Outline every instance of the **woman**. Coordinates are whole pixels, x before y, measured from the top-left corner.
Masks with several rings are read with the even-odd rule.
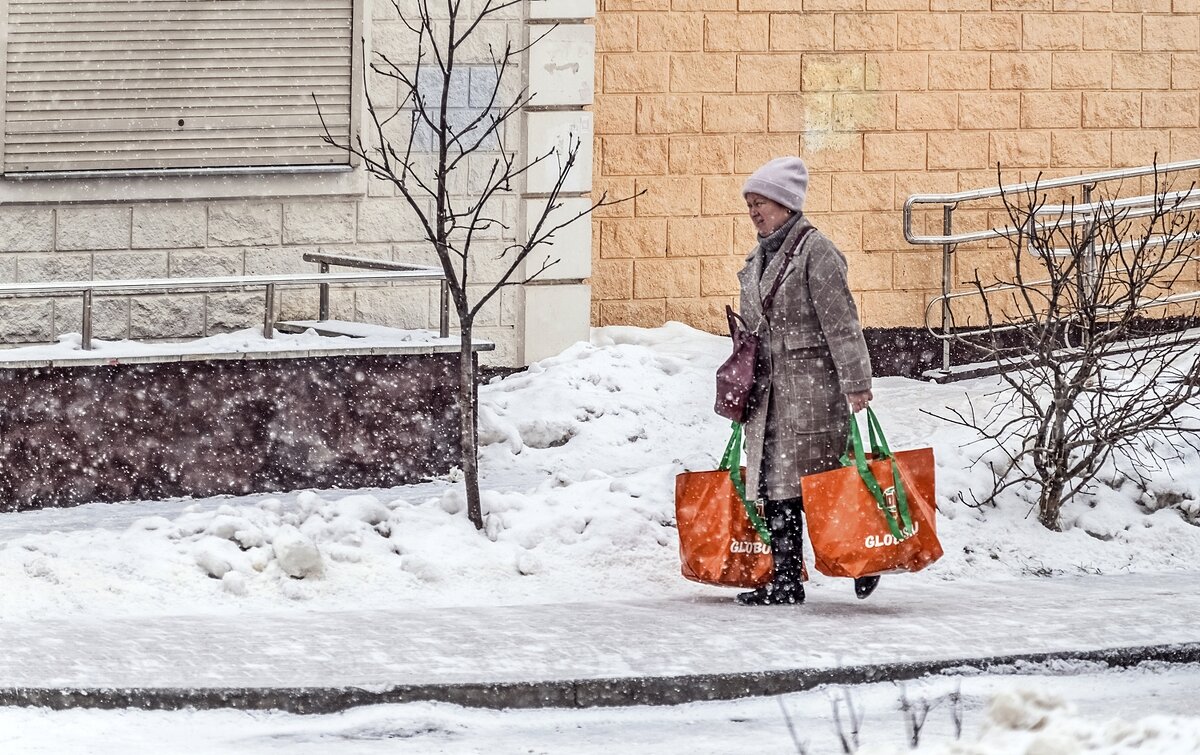
[[[773,159],[751,175],[742,189],[750,217],[758,233],[758,242],[739,274],[741,315],[762,337],[750,412],[745,427],[747,467],[746,490],[763,500],[775,563],[773,582],[737,596],[738,602],[749,605],[800,603],[804,601],[800,477],[839,467],[838,457],[844,452],[850,413],[864,409],[872,398],[870,361],[855,305],[847,284],[847,264],[843,254],[802,215],[809,176],[804,162],[796,156]],[[878,576],[855,579],[856,594],[863,599],[875,589]],[[764,302],[777,279],[781,279],[769,310],[764,312]]]

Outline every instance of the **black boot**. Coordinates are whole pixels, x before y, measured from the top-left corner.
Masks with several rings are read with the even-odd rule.
[[[854,579],[854,587],[856,596],[860,599],[865,599],[873,593],[879,582],[880,578],[877,574],[873,576],[860,577]]]
[[[768,528],[771,535],[771,548],[774,561],[773,581],[755,590],[738,594],[735,599],[742,605],[771,605],[804,603],[805,595],[802,579],[802,528],[800,499],[790,499],[783,501],[767,501],[765,507]]]
[[[773,582],[751,591],[740,593],[736,596],[736,602],[742,605],[754,606],[788,604],[799,604],[804,602],[805,596],[803,585],[799,583],[777,583]]]

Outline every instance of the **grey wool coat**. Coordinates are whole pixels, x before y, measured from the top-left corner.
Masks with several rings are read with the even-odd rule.
[[[845,394],[870,390],[873,375],[857,311],[848,287],[846,257],[818,230],[810,231],[794,254],[769,312],[763,313],[763,301],[803,229],[812,225],[802,216],[764,269],[761,247],[755,246],[738,275],[740,286],[740,312],[750,329],[757,329],[762,339],[750,412],[745,426],[747,495],[778,500],[800,497],[800,476],[835,468],[846,443],[849,413]]]

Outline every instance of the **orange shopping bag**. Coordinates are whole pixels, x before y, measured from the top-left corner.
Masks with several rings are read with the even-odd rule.
[[[773,558],[769,547],[770,536],[754,505],[745,503],[744,472],[740,465],[743,426],[736,422],[718,471],[684,472],[676,477],[675,504],[683,576],[690,580],[708,584],[738,587],[758,587],[770,581],[773,573]]]
[[[857,422],[851,417],[849,447],[840,469],[803,477],[801,481],[803,501],[817,569],[828,576],[855,577],[902,571],[919,571],[942,556],[943,552],[936,533],[933,457],[931,448],[893,454],[888,447],[873,411],[868,408],[867,416],[872,448],[870,456],[864,453]]]

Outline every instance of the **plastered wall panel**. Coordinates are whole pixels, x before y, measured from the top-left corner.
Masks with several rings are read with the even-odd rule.
[[[529,25],[528,30],[530,41],[538,40],[529,51],[528,59],[531,106],[577,106],[590,105],[593,100],[594,77],[595,27],[583,24],[561,24],[556,26],[542,25]]]
[[[527,192],[532,193],[548,193],[553,190],[572,150],[576,151],[575,160],[561,188],[564,193],[586,193],[591,189],[593,152],[592,137],[593,126],[592,113],[584,111],[547,111],[526,113],[526,120],[528,153],[532,156],[552,155],[532,168],[527,175]]]
[[[588,338],[590,330],[590,293],[587,285],[551,285],[531,286],[525,288],[524,347],[524,361],[528,363],[556,355],[574,343]]]
[[[568,225],[553,232],[547,244],[536,247],[524,263],[527,276],[538,272],[537,280],[581,280],[590,276],[592,268],[592,239],[590,218],[584,215]],[[586,211],[590,206],[590,200],[582,198],[560,200],[560,206],[550,212],[543,224],[543,234]],[[546,200],[530,199],[526,205],[526,230],[532,234],[546,206]]]

